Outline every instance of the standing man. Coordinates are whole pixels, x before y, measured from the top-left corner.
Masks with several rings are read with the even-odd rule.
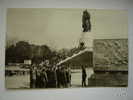
[[[82,87],[86,87],[86,76],[87,78],[86,70],[84,66],[82,66]]]
[[[71,72],[70,67],[67,66],[65,70],[66,72],[66,77],[67,87],[70,87],[71,85]]]
[[[30,68],[30,88],[36,88],[36,65],[34,63]]]
[[[32,74],[33,68],[32,67],[34,66],[30,66],[30,88],[33,88],[33,72]]]
[[[69,65],[68,69],[69,81],[69,86],[71,86],[71,69]]]
[[[61,69],[61,74],[60,72],[61,78],[61,85],[64,89],[65,88],[67,83],[66,78],[66,76],[64,64]]]
[[[57,87],[60,88],[61,86],[61,67],[59,65],[56,71],[57,81]]]
[[[46,88],[48,80],[46,71],[45,66],[42,70],[41,75],[41,79],[42,83],[41,88]]]

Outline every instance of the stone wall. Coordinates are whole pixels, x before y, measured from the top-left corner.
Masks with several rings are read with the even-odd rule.
[[[126,39],[95,39],[94,42],[93,47],[94,45],[93,53],[94,57],[93,55],[94,73],[88,80],[88,86],[94,86],[111,87],[124,87],[128,85],[128,40]]]
[[[126,39],[95,39],[94,42],[94,67],[109,67],[109,66],[111,67],[114,66],[112,67],[117,66],[115,67],[122,66],[127,66],[128,64],[128,40]]]

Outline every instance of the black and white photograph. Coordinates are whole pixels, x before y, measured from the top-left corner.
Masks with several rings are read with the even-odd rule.
[[[6,16],[7,21],[6,36],[5,59],[5,87],[8,89],[49,89],[78,88],[103,87],[128,87],[128,17],[127,10],[96,9],[80,8],[8,8]]]

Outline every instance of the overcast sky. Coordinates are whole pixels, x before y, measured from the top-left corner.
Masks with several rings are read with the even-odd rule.
[[[46,44],[52,47],[57,49],[66,48],[71,48],[77,46],[78,46],[78,42],[82,33],[82,13],[84,9],[59,9],[39,8],[9,8],[7,12],[7,41],[24,40],[25,40],[32,44],[43,45],[41,44]],[[91,32],[86,33],[85,38],[86,43],[88,46],[92,46],[92,40],[95,39],[100,38],[104,39],[121,38],[127,38],[128,30],[128,21],[127,11],[123,10],[100,10],[88,9],[88,13],[89,11],[91,15],[91,20],[92,28]]]

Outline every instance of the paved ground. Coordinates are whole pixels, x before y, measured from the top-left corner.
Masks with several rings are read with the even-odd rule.
[[[81,70],[73,70],[71,83],[72,85],[72,87],[82,87],[82,83],[81,85],[82,79],[82,74]],[[86,69],[87,76],[86,81],[86,85],[88,83],[87,79],[91,76],[92,73],[93,75],[93,71],[90,67],[90,69]]]
[[[29,88],[29,84],[30,82],[29,77],[31,76],[27,75],[25,75],[21,76],[23,75],[19,75],[17,76],[16,75],[9,77],[10,76],[6,76],[5,83],[6,81],[5,85],[6,83],[6,88]],[[82,75],[81,70],[72,70],[72,77],[71,81],[72,87],[81,87]],[[87,74],[87,77],[89,77],[91,73],[92,74],[93,73],[92,69],[88,69],[86,70]]]

